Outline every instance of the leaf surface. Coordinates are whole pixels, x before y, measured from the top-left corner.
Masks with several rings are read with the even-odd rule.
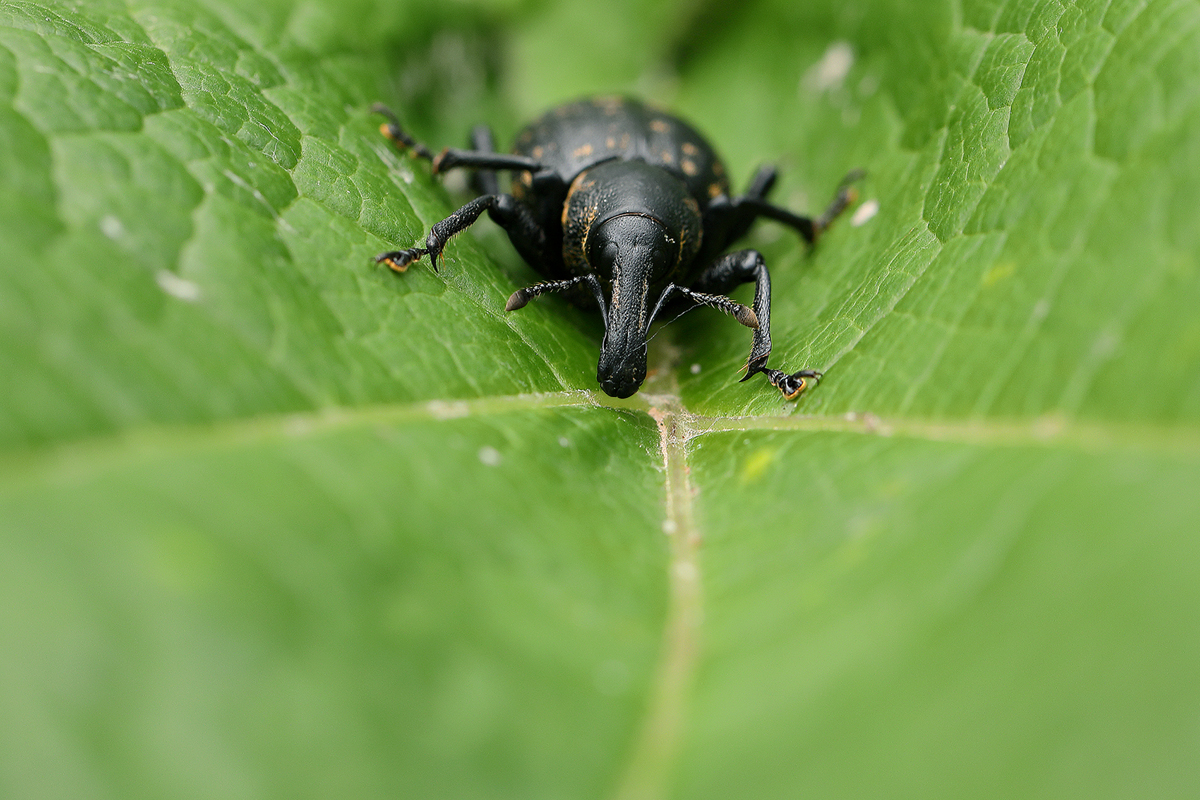
[[[1200,788],[1195,727],[1200,498],[1200,5],[1193,0],[753,2],[734,13],[719,3],[594,4],[273,2],[92,2],[0,4],[0,364],[0,796],[95,797],[1054,797],[1194,796]],[[462,145],[470,122],[492,121],[502,142],[542,108],[592,91],[637,91],[682,113],[711,137],[741,187],[761,162],[780,165],[776,203],[817,213],[850,168],[866,168],[859,201],[811,251],[771,222],[749,235],[773,270],[773,366],[824,370],[822,384],[789,405],[760,379],[737,383],[750,338],[734,321],[700,309],[660,330],[645,390],[627,403],[607,400],[595,385],[598,321],[552,297],[505,315],[507,295],[538,278],[485,221],[451,243],[438,273],[421,262],[401,277],[372,263],[375,253],[415,244],[467,196],[387,147],[368,108],[383,99],[431,146]]]

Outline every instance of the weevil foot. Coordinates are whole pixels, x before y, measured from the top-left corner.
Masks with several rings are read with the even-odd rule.
[[[381,133],[399,149],[403,151],[407,150],[415,156],[432,161],[436,156],[423,144],[417,141],[403,129],[397,116],[385,105],[377,103],[372,106],[372,112],[383,116],[388,120],[380,126]]]
[[[384,264],[397,273],[404,273],[410,265],[418,260],[423,256],[431,252],[424,248],[411,248],[406,250],[386,252],[375,257],[375,262]]]
[[[512,293],[506,303],[505,312],[510,312],[524,308],[535,295],[528,288],[522,288]]]
[[[818,236],[827,229],[838,216],[857,200],[859,192],[853,184],[863,179],[867,173],[861,169],[853,169],[841,180],[833,200],[823,213],[813,221],[814,235]]]
[[[770,383],[780,390],[786,400],[795,400],[812,384],[816,383],[822,377],[822,373],[814,370],[803,370],[790,374],[770,368],[766,368],[762,371]]]

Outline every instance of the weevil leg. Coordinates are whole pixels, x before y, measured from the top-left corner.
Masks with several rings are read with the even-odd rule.
[[[777,168],[770,165],[761,166],[751,181],[744,196],[765,201],[776,181],[778,176]]]
[[[833,199],[822,214],[815,218],[799,215],[768,202],[761,196],[757,197],[749,193],[732,201],[736,213],[749,215],[751,221],[759,216],[781,222],[798,231],[808,244],[814,244],[820,236],[831,224],[857,198],[857,193],[852,184],[863,177],[864,173],[860,170],[854,170],[846,175],[840,183]]]
[[[411,151],[415,156],[431,161],[433,174],[460,167],[482,170],[527,170],[536,172],[544,168],[537,160],[524,156],[504,154],[487,151],[446,148],[436,154],[425,145],[416,140],[402,128],[396,115],[383,104],[377,104],[371,109],[389,120],[380,127],[381,132],[399,148]]]
[[[729,244],[738,240],[748,233],[757,216],[749,201],[764,202],[775,183],[777,178],[777,170],[770,165],[761,167],[751,181],[744,196],[732,199],[725,195],[721,195],[710,203],[705,213],[704,223],[705,241],[714,250],[708,255],[714,255],[722,250]]]
[[[375,257],[376,263],[383,263],[396,272],[405,272],[409,265],[419,260],[422,256],[429,255],[431,265],[437,271],[437,260],[449,239],[464,230],[475,222],[481,214],[493,205],[497,196],[493,195],[487,195],[476,198],[460,208],[448,217],[435,224],[426,238],[426,246],[383,253]]]
[[[694,289],[705,293],[724,295],[740,284],[753,282],[756,286],[752,310],[757,323],[753,336],[752,350],[747,363],[748,371],[744,380],[760,371],[766,362],[771,350],[770,325],[770,302],[771,288],[770,275],[762,256],[757,250],[748,249],[726,254],[703,271],[693,283]]]
[[[472,187],[479,195],[500,195],[499,182],[494,170],[477,170],[472,175],[470,181]],[[471,149],[479,153],[494,153],[496,149],[493,134],[489,126],[480,124],[474,127],[471,133]]]
[[[822,214],[815,218],[797,214],[768,202],[766,198],[775,181],[777,174],[773,167],[761,167],[751,182],[745,195],[710,205],[705,222],[706,235],[711,231],[720,231],[719,239],[723,242],[732,242],[745,235],[756,220],[761,217],[771,219],[792,227],[811,245],[856,198],[856,192],[851,184],[863,177],[864,173],[860,170],[850,171],[840,184],[833,199]]]
[[[822,373],[814,370],[803,370],[790,374],[771,368],[764,368],[762,372],[770,383],[780,390],[786,400],[795,400],[811,385],[816,383],[822,377]]]
[[[395,114],[383,104],[375,104],[373,111],[386,117],[388,121],[381,128],[382,133],[400,148],[409,150],[416,156],[432,162],[434,172],[460,167],[476,169],[472,182],[481,195],[435,225],[427,237],[426,246],[382,253],[374,259],[397,272],[405,272],[409,265],[428,254],[436,272],[437,261],[449,239],[474,223],[485,209],[494,221],[506,230],[514,246],[526,261],[536,267],[546,263],[546,236],[528,209],[509,194],[500,194],[495,171],[505,169],[537,172],[542,169],[542,164],[530,158],[495,153],[493,136],[487,126],[475,126],[471,136],[472,150],[447,149],[436,155],[427,147],[405,132]]]
[[[426,238],[426,246],[384,253],[375,257],[376,263],[383,263],[396,272],[405,272],[409,265],[428,254],[432,266],[437,270],[437,261],[449,239],[475,223],[483,212],[487,211],[491,219],[505,229],[514,246],[525,260],[532,265],[544,264],[546,245],[545,233],[538,225],[528,208],[508,194],[482,195],[464,205],[448,217],[435,224]]]
[[[770,324],[770,297],[771,291],[770,274],[760,253],[752,248],[725,255],[701,273],[693,285],[698,291],[723,295],[739,284],[755,282],[755,294],[752,311],[758,325],[754,330],[751,352],[746,365],[747,373],[741,380],[747,380],[761,371],[770,383],[780,390],[788,400],[794,399],[807,388],[810,379],[819,379],[821,373],[808,369],[789,374],[765,366],[771,351]]]
[[[700,292],[670,282],[662,292],[651,313],[647,317],[642,333],[645,334],[662,309],[670,300],[674,294],[679,294],[696,304],[714,308],[733,317],[741,324],[752,329],[756,329],[760,326],[756,314],[751,308],[735,301],[725,295]]]
[[[601,285],[595,275],[590,273],[585,275],[562,280],[543,281],[518,290],[511,295],[506,304],[505,311],[510,312],[524,307],[531,300],[541,295],[554,292],[567,290],[576,286],[581,283],[587,283],[591,289],[599,307],[604,325],[607,329],[607,306]]]
[[[837,188],[834,198],[824,212],[814,223],[819,231],[823,231],[857,199],[859,191],[852,185],[866,178],[866,171],[860,168],[856,168],[847,173],[842,179]]]

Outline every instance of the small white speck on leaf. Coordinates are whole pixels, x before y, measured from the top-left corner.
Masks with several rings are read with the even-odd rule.
[[[871,199],[866,201],[856,209],[850,220],[851,227],[859,227],[865,224],[878,214],[880,206],[878,199]]]
[[[667,519],[663,521],[662,526],[663,533],[667,535],[671,535],[675,533],[677,529],[677,525],[675,521],[671,519]]]
[[[700,373],[702,369],[701,364],[697,363],[693,363],[690,367],[691,374],[696,375]]]
[[[854,51],[847,41],[838,41],[829,45],[821,59],[806,72],[801,81],[802,87],[819,92],[837,88],[843,83],[854,62]]]
[[[172,297],[188,302],[197,302],[201,297],[201,290],[198,284],[180,277],[167,270],[160,270],[155,275],[155,280],[160,289]]]
[[[502,456],[500,452],[491,446],[485,446],[479,449],[478,455],[479,459],[484,465],[494,467],[499,465],[502,461]]]
[[[99,222],[99,226],[102,233],[110,239],[115,240],[119,238],[123,235],[125,230],[123,224],[119,218],[114,215],[109,214],[101,218]]]
[[[560,446],[565,448],[570,447],[571,442],[567,437],[563,436],[558,438],[558,442]]]
[[[431,416],[439,420],[445,420],[461,418],[469,415],[470,408],[467,403],[460,401],[451,401],[433,400],[428,403],[426,407]]]

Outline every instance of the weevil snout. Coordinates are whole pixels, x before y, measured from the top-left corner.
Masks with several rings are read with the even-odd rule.
[[[605,393],[615,398],[626,398],[636,393],[646,378],[647,370],[647,349],[644,337],[640,337],[640,344],[634,341],[624,345],[614,345],[607,334],[601,352],[597,373],[597,379]]]
[[[678,251],[677,240],[671,237],[659,220],[638,212],[623,212],[603,220],[591,228],[589,255],[592,267],[600,274],[608,278],[612,288],[596,378],[609,396],[624,398],[636,393],[645,379],[647,371],[648,288],[652,281],[668,270]]]

